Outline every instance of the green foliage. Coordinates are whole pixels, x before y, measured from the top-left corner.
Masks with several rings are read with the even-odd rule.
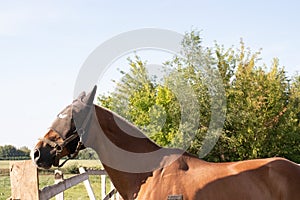
[[[0,160],[17,160],[30,159],[30,150],[26,147],[22,147],[18,149],[12,145],[3,145],[5,146],[0,146]]]
[[[241,45],[236,54],[231,48],[230,55],[217,46],[216,50],[219,60],[222,60],[218,64],[220,69],[226,69],[227,73],[223,73],[223,79],[226,83],[227,111],[224,133],[215,149],[216,152],[211,152],[213,161],[218,153],[220,158],[216,160],[236,160],[276,156],[283,156],[279,142],[278,134],[283,134],[277,128],[288,103],[289,94],[287,93],[289,86],[285,71],[279,67],[278,59],[274,59],[273,64],[270,68],[269,73],[265,68],[256,66],[260,52],[252,54],[250,50],[245,48],[244,44],[241,40]],[[227,76],[224,74],[231,74],[234,70],[233,76]]]
[[[147,65],[137,56],[133,59],[129,59],[130,72],[126,74],[123,71],[124,77],[118,84],[116,92],[98,98],[99,102],[104,106],[118,113],[142,129],[152,139],[162,146],[188,147],[188,152],[201,156],[203,148],[208,144],[203,143],[208,131],[213,142],[221,132],[218,142],[205,159],[211,161],[229,161],[278,156],[282,156],[300,163],[300,76],[296,76],[290,81],[284,69],[280,67],[278,59],[274,59],[271,66],[261,65],[260,58],[261,50],[253,53],[241,39],[240,46],[236,49],[232,48],[226,49],[222,46],[217,44],[211,48],[203,48],[199,31],[193,31],[186,34],[182,43],[182,57],[175,57],[163,65],[173,71],[164,77],[164,82],[159,84],[154,80],[147,76]],[[226,112],[226,119],[222,129],[218,129],[222,122]],[[215,117],[216,111],[220,117]],[[182,108],[183,104],[188,106]]]
[[[65,168],[66,173],[73,174],[78,174],[79,172],[79,167],[78,163],[73,163],[71,164],[66,167]]]
[[[4,199],[3,200],[7,199],[11,196],[10,183],[10,179],[9,174],[5,175],[2,175],[1,173],[0,178],[0,199]]]
[[[147,76],[146,62],[141,61],[140,57],[136,56],[134,61],[128,58],[130,69],[130,73],[125,74],[123,71],[124,76],[119,84],[118,82],[116,91],[107,97],[99,97],[98,99],[102,105],[116,112],[128,120],[132,122],[145,132],[151,138],[161,145],[169,145],[172,133],[176,127],[172,126],[172,117],[168,112],[171,108],[169,104],[175,104],[174,95],[165,87],[153,84],[154,80]]]
[[[84,160],[95,160],[99,159],[97,154],[94,150],[90,148],[86,148],[86,149],[80,151],[77,157],[77,159]]]

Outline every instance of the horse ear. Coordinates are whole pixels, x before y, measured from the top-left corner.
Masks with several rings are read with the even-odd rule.
[[[86,94],[83,90],[83,92],[81,92],[77,98],[77,99],[81,100],[82,99],[86,96]]]
[[[95,85],[92,91],[85,96],[82,101],[87,105],[93,105],[93,101],[97,90],[97,86]]]

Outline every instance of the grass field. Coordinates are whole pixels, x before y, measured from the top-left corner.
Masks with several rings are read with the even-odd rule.
[[[9,161],[0,161],[0,200],[6,200],[11,194],[10,190],[10,186],[9,167]],[[89,199],[83,183],[81,183],[65,191],[65,200],[82,200]],[[69,168],[78,167],[97,168],[101,168],[101,163],[97,160],[69,160],[66,164],[62,169],[63,170]],[[89,179],[97,199],[101,199],[101,181],[100,176],[90,176]],[[39,176],[39,188],[41,189],[46,186],[54,184],[54,175],[50,174],[46,174],[40,173]],[[74,174],[65,174],[63,178],[68,178]],[[110,190],[109,185],[107,181],[107,190]]]
[[[8,170],[9,166],[9,161],[4,160],[0,160],[0,169],[6,169],[7,168]]]

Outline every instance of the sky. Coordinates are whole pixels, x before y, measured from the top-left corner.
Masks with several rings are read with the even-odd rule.
[[[266,64],[270,65],[273,57],[278,57],[281,65],[284,66],[290,76],[294,75],[300,68],[300,59],[298,47],[300,46],[300,24],[299,1],[256,0],[248,1],[229,0],[225,1],[181,0],[123,1],[98,1],[92,0],[54,1],[8,1],[0,0],[0,90],[1,94],[0,105],[1,112],[0,119],[1,134],[0,145],[11,144],[17,147],[25,146],[32,147],[36,142],[38,138],[44,135],[59,111],[72,102],[75,82],[83,63],[95,48],[109,39],[121,33],[142,28],[155,28],[172,30],[182,34],[195,29],[201,30],[204,45],[213,46],[214,40],[228,48],[232,46],[239,47],[240,37],[254,51],[263,49],[261,57]]]

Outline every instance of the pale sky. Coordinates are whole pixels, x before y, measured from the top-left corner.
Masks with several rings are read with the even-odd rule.
[[[240,37],[253,51],[263,48],[262,59],[269,66],[273,57],[277,57],[290,75],[294,75],[300,68],[300,57],[298,48],[300,47],[300,11],[300,1],[284,1],[258,0],[246,1],[232,0],[220,1],[182,0],[120,1],[97,1],[93,0],[61,1],[8,1],[0,0],[0,73],[1,109],[0,122],[1,130],[0,145],[11,144],[18,147],[25,146],[32,147],[37,138],[45,134],[47,129],[59,111],[72,102],[74,86],[77,75],[83,63],[88,56],[97,46],[114,36],[124,32],[142,28],[156,28],[173,30],[182,34],[195,28],[201,30],[205,45],[213,46],[215,40],[226,47],[239,46]]]

